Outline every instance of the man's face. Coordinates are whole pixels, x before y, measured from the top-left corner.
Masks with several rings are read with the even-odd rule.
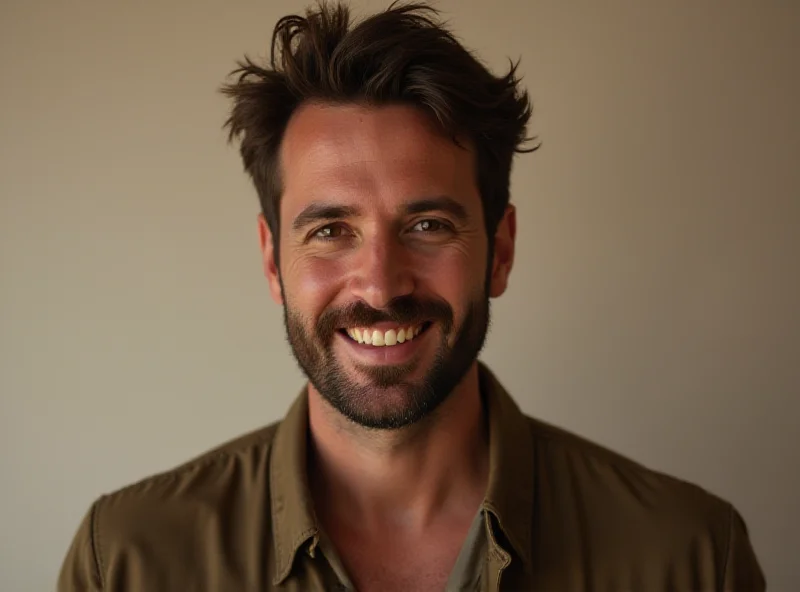
[[[283,192],[280,208],[280,267],[274,259],[269,232],[262,217],[259,224],[265,269],[274,299],[283,304],[288,336],[294,353],[313,386],[340,414],[363,426],[382,429],[402,427],[414,423],[436,408],[450,393],[473,364],[485,338],[489,317],[488,298],[503,292],[510,262],[487,268],[488,247],[481,202],[477,186],[473,151],[443,136],[423,112],[408,106],[373,107],[307,104],[294,115],[286,131],[281,154]],[[509,209],[498,234],[510,235],[513,253],[513,211]]]

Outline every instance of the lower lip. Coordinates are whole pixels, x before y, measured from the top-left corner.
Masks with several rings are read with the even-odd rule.
[[[400,364],[410,361],[423,344],[432,327],[429,327],[411,340],[391,346],[375,346],[359,343],[338,331],[336,335],[349,350],[352,356],[365,363],[374,364]]]

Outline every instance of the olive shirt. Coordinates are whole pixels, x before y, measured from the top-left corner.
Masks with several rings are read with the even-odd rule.
[[[564,431],[525,416],[486,367],[481,364],[479,374],[489,434],[489,483],[480,511],[450,579],[450,586],[474,585],[483,590],[511,590],[764,591],[766,582],[752,549],[744,522],[732,505],[695,486],[654,471]],[[307,397],[305,389],[281,422],[235,440],[167,473],[160,474],[98,499],[83,520],[63,563],[58,590],[170,591],[347,590],[349,581],[330,543],[317,524],[306,477]]]

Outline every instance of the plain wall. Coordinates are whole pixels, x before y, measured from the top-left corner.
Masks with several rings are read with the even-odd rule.
[[[519,210],[518,256],[508,293],[493,303],[493,325],[484,357],[526,412],[593,439],[649,466],[694,482],[733,502],[744,515],[772,590],[800,590],[798,425],[800,416],[800,3],[792,1],[450,1],[438,3],[460,37],[496,70],[517,57],[536,108],[531,130],[544,142],[540,152],[516,159],[512,196]],[[298,1],[189,2],[5,1],[0,5],[0,266],[0,479],[0,590],[49,590],[80,519],[96,496],[180,463],[221,442],[280,418],[304,382],[284,341],[281,310],[269,299],[257,248],[255,194],[221,128],[228,105],[216,90],[244,52],[264,56],[275,19],[306,6]]]

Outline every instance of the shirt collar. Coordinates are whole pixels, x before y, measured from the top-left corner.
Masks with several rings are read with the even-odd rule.
[[[304,388],[277,429],[273,443],[270,459],[270,500],[271,504],[274,550],[276,561],[274,585],[279,585],[290,573],[298,549],[310,539],[317,540],[319,532],[307,479],[308,397],[307,388]]]
[[[531,550],[534,497],[534,444],[529,420],[489,369],[479,362],[479,374],[480,388],[488,415],[489,437],[489,476],[487,490],[482,507],[493,516],[502,534],[508,539],[517,555],[524,562],[530,556]],[[492,545],[498,544],[492,536]]]
[[[488,485],[482,508],[492,515],[504,537],[510,542],[518,557],[524,559],[530,555],[534,483],[534,458],[533,441],[529,423],[516,404],[488,368],[479,361],[479,377],[480,389],[488,415],[489,439],[489,474]],[[279,585],[290,573],[298,550],[313,538],[309,551],[312,555],[320,536],[307,479],[308,412],[308,392],[304,388],[277,429],[272,448],[270,464],[270,494],[274,548],[276,560],[275,585]],[[491,545],[499,545],[494,537],[490,536]]]

